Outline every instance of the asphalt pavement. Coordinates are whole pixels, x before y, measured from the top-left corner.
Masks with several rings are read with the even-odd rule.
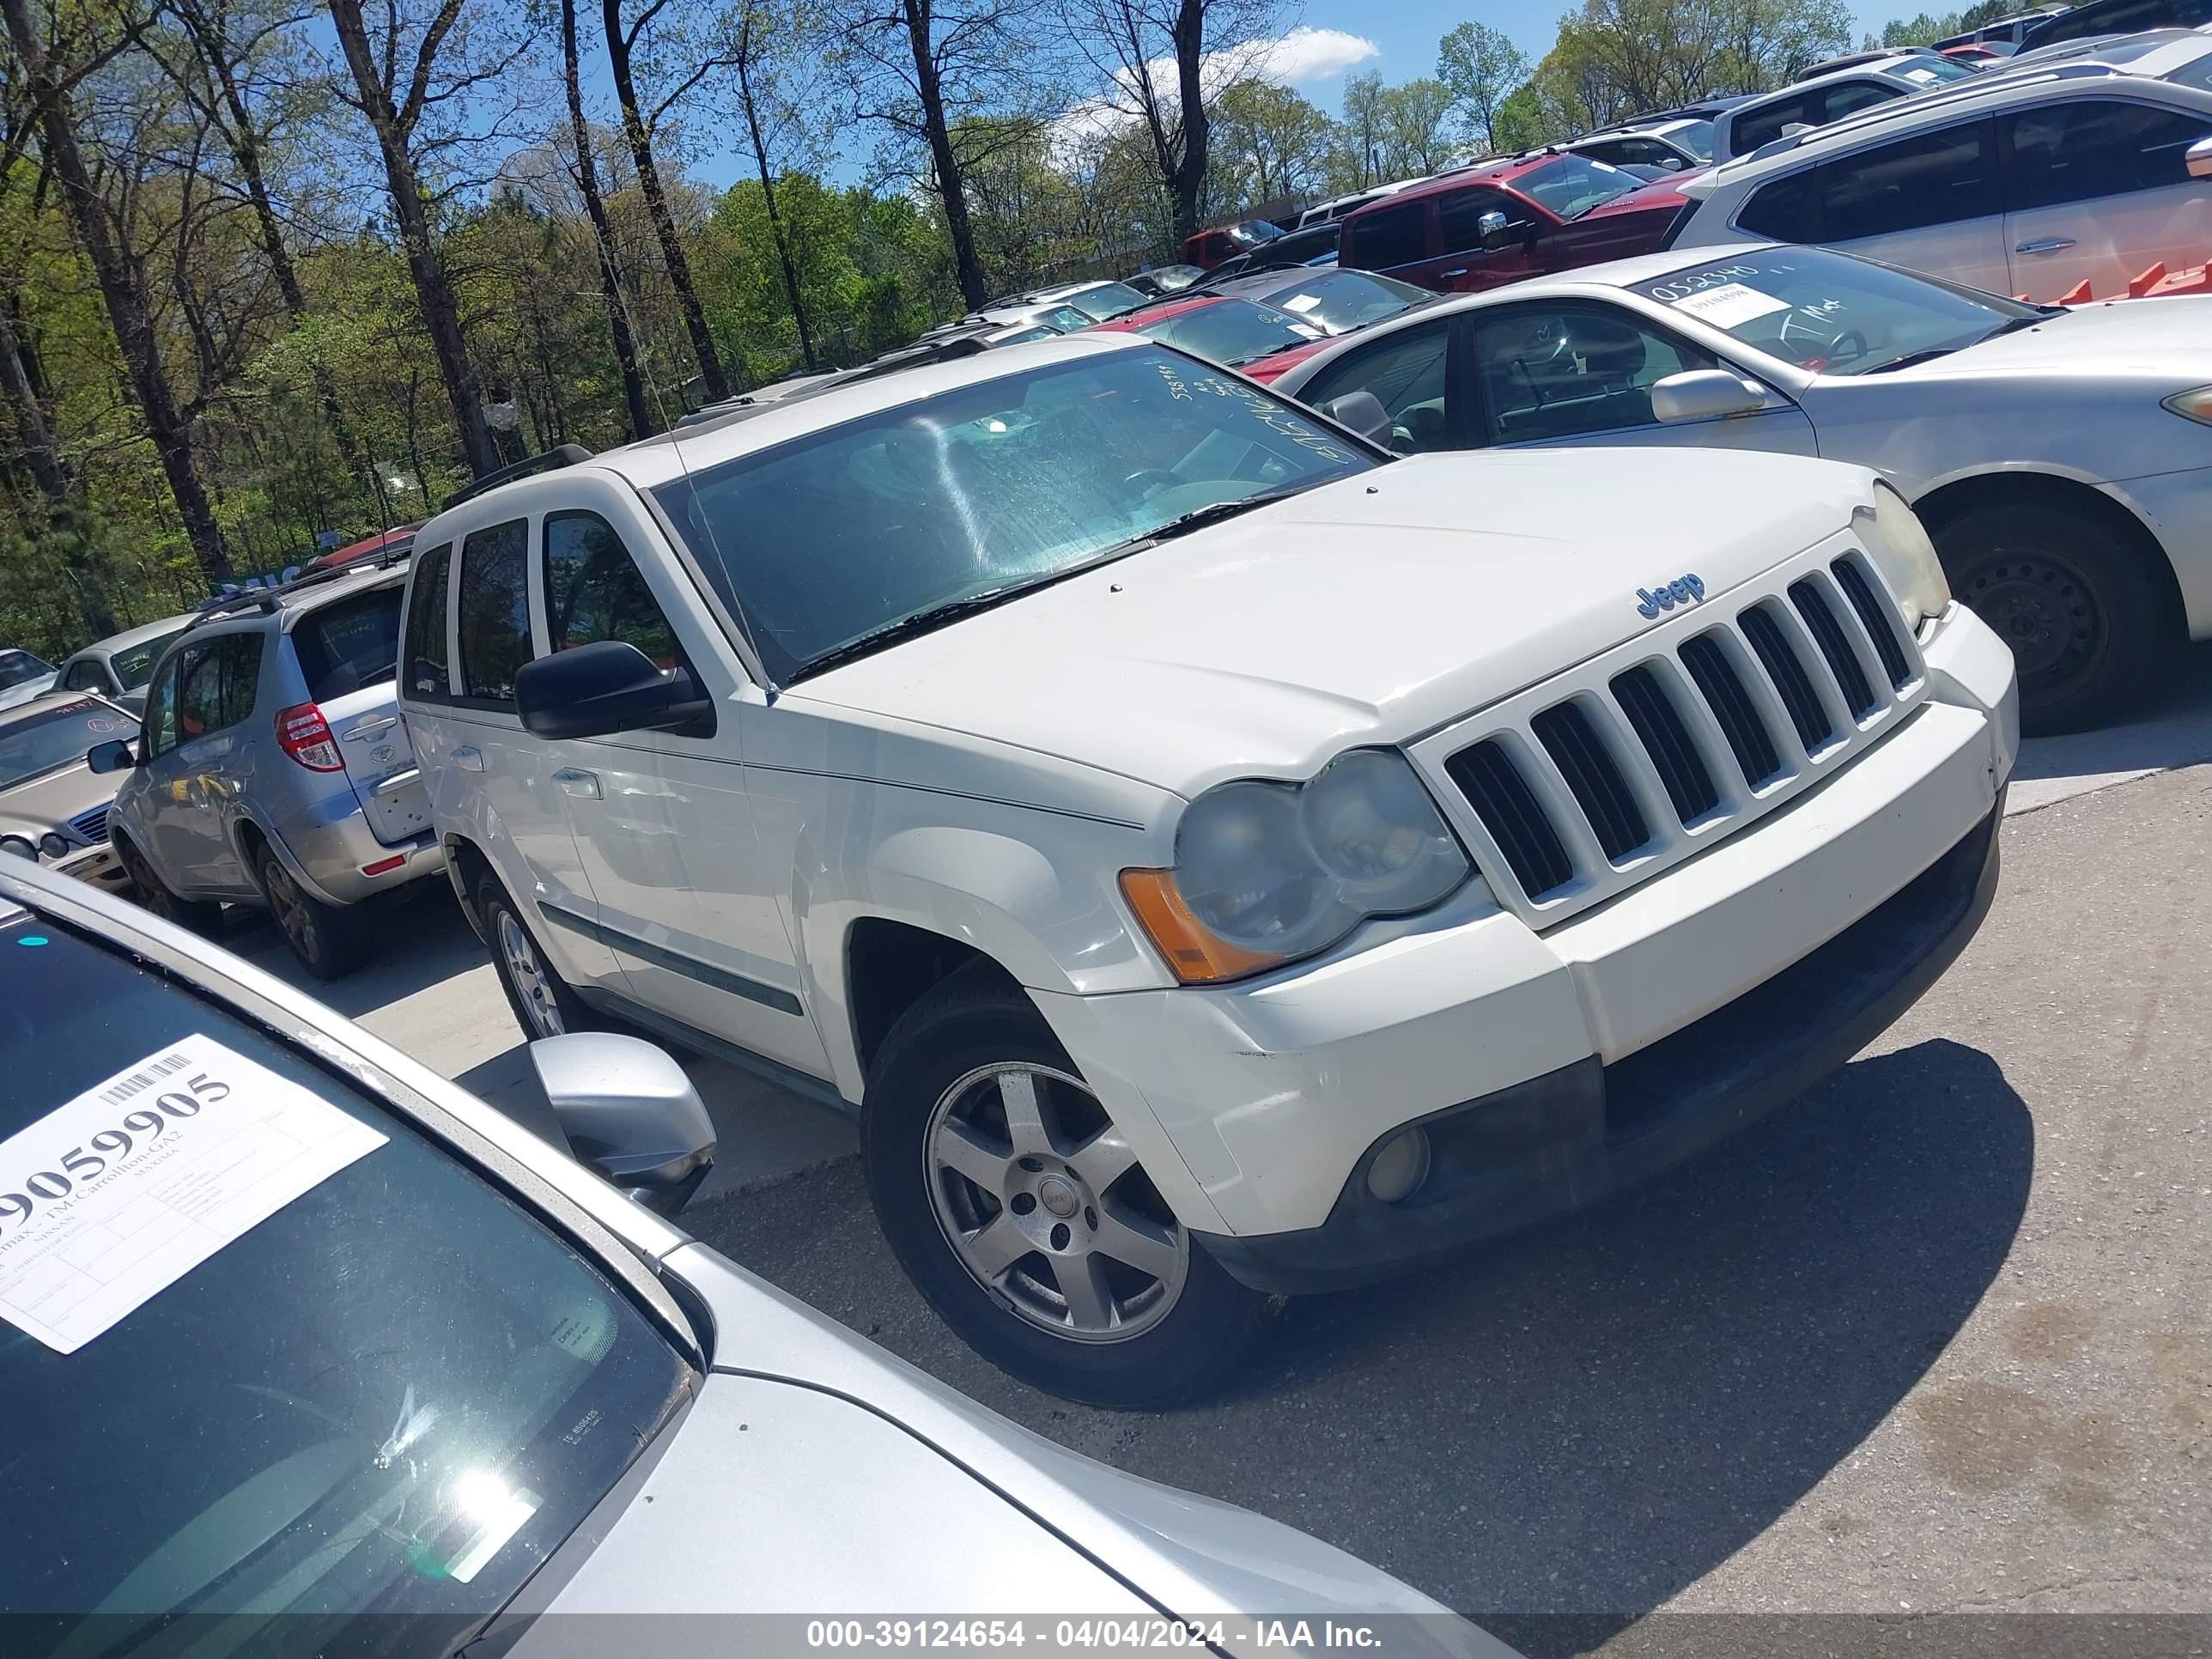
[[[2012,796],[1997,905],[1970,951],[1900,1024],[1834,1078],[1740,1138],[1657,1183],[1400,1284],[1290,1304],[1261,1358],[1226,1399],[1168,1414],[1115,1414],[1066,1404],[1010,1382],[950,1336],[902,1279],[873,1226],[844,1119],[719,1065],[693,1065],[723,1136],[723,1171],[685,1224],[744,1264],[1021,1424],[1122,1468],[1249,1506],[1340,1544],[1489,1626],[1528,1654],[2212,1653],[2212,652],[2164,709],[2118,731],[2028,745]],[[438,893],[399,914],[411,945],[321,994],[343,1011],[528,1120],[544,1119],[511,1018],[466,925]],[[229,942],[272,968],[287,965],[266,930],[241,924]]]

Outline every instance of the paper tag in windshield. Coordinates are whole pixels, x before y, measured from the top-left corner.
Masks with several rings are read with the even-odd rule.
[[[299,1196],[387,1139],[301,1086],[200,1033],[167,1046],[95,1085],[0,1144],[0,1316],[62,1353],[74,1352]]]
[[[1301,294],[1278,301],[1280,308],[1292,313],[1302,313],[1310,311],[1320,303],[1320,296]]]
[[[1760,317],[1791,308],[1790,302],[1734,282],[1702,290],[1670,301],[1674,308],[1723,329],[1732,328]]]

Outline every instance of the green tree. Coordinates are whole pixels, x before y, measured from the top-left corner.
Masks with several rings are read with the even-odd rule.
[[[1570,135],[1548,127],[1544,104],[1534,86],[1525,82],[1502,100],[1497,115],[1493,137],[1495,147],[1501,153],[1514,153],[1533,149]]]
[[[1293,88],[1248,77],[1223,89],[1213,110],[1214,174],[1211,198],[1217,211],[1312,194],[1325,187],[1334,131],[1328,116]]]
[[[1439,80],[1419,78],[1385,90],[1382,103],[1388,173],[1399,177],[1431,174],[1449,165],[1453,147],[1449,130],[1454,100],[1450,90]]]
[[[1685,7],[1671,0],[1585,0],[1582,9],[1562,19],[1556,43],[1532,78],[1551,131],[1572,133],[1637,112],[1679,104],[1717,93],[1764,90],[1784,82],[1807,65],[1844,51],[1850,41],[1850,13],[1842,0],[1721,0],[1721,3]]]
[[[1503,146],[1498,131],[1500,112],[1509,95],[1526,83],[1531,67],[1524,54],[1502,32],[1478,21],[1463,22],[1441,38],[1436,79],[1448,88],[1466,138],[1494,153]]]

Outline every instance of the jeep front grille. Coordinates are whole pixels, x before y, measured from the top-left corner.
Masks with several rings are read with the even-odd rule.
[[[1853,550],[1743,599],[1731,616],[1690,612],[1676,632],[1644,644],[1648,653],[1592,684],[1580,672],[1516,699],[1509,722],[1443,754],[1442,764],[1505,866],[1487,874],[1510,900],[1507,873],[1533,908],[1594,901],[1759,815],[1801,781],[1868,743],[1924,685],[1916,644],[1863,555]]]

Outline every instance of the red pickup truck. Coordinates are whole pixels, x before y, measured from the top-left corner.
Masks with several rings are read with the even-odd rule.
[[[1371,270],[1440,292],[1486,289],[1530,276],[1662,249],[1669,228],[1689,204],[1680,186],[1695,173],[1675,174],[1648,185],[1635,174],[1572,152],[1542,151],[1455,171],[1363,206],[1343,219],[1339,267]]]

